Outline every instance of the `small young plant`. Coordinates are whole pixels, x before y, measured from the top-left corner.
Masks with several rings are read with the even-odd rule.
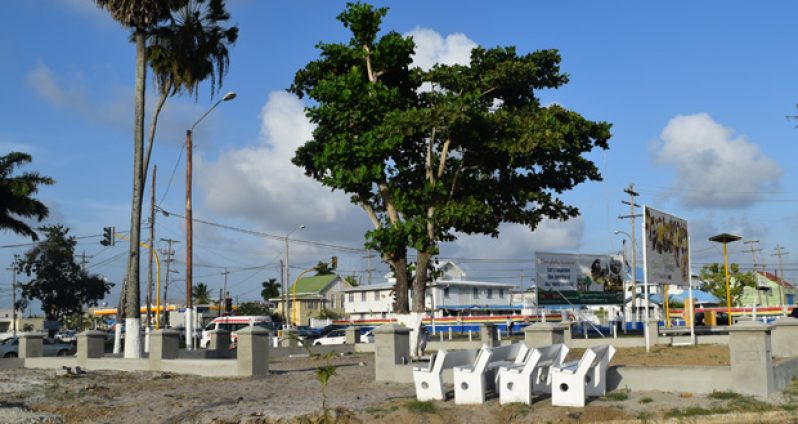
[[[305,349],[309,357],[324,361],[324,365],[321,365],[316,368],[316,379],[320,382],[322,395],[322,400],[323,422],[327,423],[331,422],[327,405],[327,389],[330,379],[336,375],[337,367],[332,364],[332,360],[334,353],[331,351],[324,354],[314,354],[304,339],[300,338],[297,334],[289,333],[284,336],[289,339],[294,340]]]

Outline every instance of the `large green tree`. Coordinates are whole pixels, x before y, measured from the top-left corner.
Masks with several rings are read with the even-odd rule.
[[[21,260],[19,270],[33,279],[20,285],[22,296],[27,300],[38,299],[48,320],[59,320],[71,314],[81,314],[84,305],[95,306],[109,293],[112,285],[99,276],[87,273],[75,260],[75,247],[77,242],[74,236],[70,236],[68,228],[58,225],[41,227],[40,231],[44,233],[46,239],[26,252]]]
[[[414,47],[412,40],[392,31],[377,38],[381,20],[387,10],[360,4],[351,4],[337,17],[352,33],[352,38],[346,43],[318,43],[322,58],[310,63],[296,73],[295,80],[289,90],[301,97],[308,96],[316,102],[315,106],[305,109],[308,116],[316,126],[312,139],[298,149],[293,162],[324,185],[351,195],[351,201],[365,211],[374,227],[367,235],[367,245],[381,253],[382,257],[393,269],[396,277],[396,312],[408,312],[407,243],[409,230],[396,209],[396,196],[401,195],[394,183],[394,170],[390,165],[403,140],[402,136],[387,134],[383,127],[387,116],[391,111],[408,109],[415,105],[418,82],[412,78],[410,66]]]
[[[19,175],[14,175],[14,171],[19,167],[31,162],[32,158],[29,154],[18,152],[12,152],[0,158],[0,229],[6,229],[38,241],[37,233],[25,222],[19,218],[32,218],[40,221],[47,217],[48,209],[42,202],[32,197],[41,185],[50,185],[54,183],[53,179],[42,176],[35,172],[25,172]]]
[[[438,252],[439,243],[454,240],[459,233],[498,236],[500,223],[519,223],[533,229],[545,218],[563,220],[579,215],[577,207],[565,203],[558,195],[585,181],[602,179],[595,164],[583,156],[595,148],[608,148],[610,124],[591,121],[558,105],[541,106],[538,91],[557,88],[568,82],[568,76],[559,70],[560,55],[556,50],[543,50],[519,55],[514,47],[474,48],[469,65],[438,65],[428,71],[410,67],[414,45],[412,40],[391,32],[379,38],[381,20],[387,11],[359,3],[351,5],[338,17],[354,34],[348,44],[320,44],[321,58],[297,72],[291,92],[312,98],[317,103],[306,109],[308,117],[317,125],[311,140],[297,150],[294,162],[322,184],[351,194],[353,202],[364,208],[376,229],[367,233],[367,245],[381,252],[391,264],[397,279],[395,312],[407,312],[407,249],[417,250],[412,310],[422,312],[431,257]]]
[[[161,23],[170,18],[172,11],[185,4],[187,0],[94,0],[98,6],[108,11],[114,19],[124,27],[130,29],[135,46],[136,62],[134,97],[134,124],[133,145],[134,149],[133,172],[133,181],[129,252],[125,277],[126,284],[124,290],[126,326],[125,358],[140,358],[142,354],[139,332],[140,324],[140,268],[139,264],[141,215],[145,171],[143,166],[144,158],[144,121],[146,81],[146,40],[148,33]]]
[[[723,264],[713,263],[709,265],[706,265],[700,270],[699,277],[704,284],[703,289],[720,299],[724,305],[727,298],[726,293],[725,272]],[[742,295],[745,287],[756,287],[756,278],[753,272],[742,272],[738,264],[732,262],[729,266],[729,293],[732,306],[737,306]]]

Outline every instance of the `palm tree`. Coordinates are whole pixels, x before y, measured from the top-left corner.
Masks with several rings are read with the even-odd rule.
[[[47,217],[49,210],[43,203],[31,197],[37,191],[39,185],[50,185],[55,182],[52,178],[40,176],[37,172],[26,172],[18,176],[11,176],[16,167],[29,163],[32,159],[29,154],[18,152],[12,152],[7,155],[0,157],[0,229],[7,229],[24,236],[31,237],[35,242],[39,237],[29,225],[17,218],[35,218],[40,221]]]
[[[158,118],[167,98],[184,91],[196,98],[199,84],[210,77],[211,83],[211,97],[221,87],[229,65],[229,47],[238,39],[238,27],[225,28],[221,25],[230,19],[230,15],[226,12],[224,0],[192,0],[171,14],[170,24],[156,28],[151,33],[150,43],[147,50],[147,56],[154,73],[154,77],[160,96],[153,113],[144,164],[144,172],[146,177],[151,154]]]
[[[195,304],[209,304],[211,301],[211,293],[208,287],[205,283],[201,282],[192,287],[192,297]]]
[[[275,278],[272,278],[267,281],[262,282],[262,288],[261,295],[265,302],[270,300],[268,299],[278,298],[280,295],[280,286],[277,282]]]
[[[143,162],[146,61],[146,39],[148,32],[171,16],[171,11],[181,5],[185,4],[185,0],[94,0],[97,5],[110,13],[113,19],[132,31],[132,37],[136,46],[136,63],[134,101],[134,138],[133,191],[132,195],[130,245],[125,281],[125,315],[126,329],[125,358],[138,358],[142,356],[141,342],[139,334],[140,324],[139,312],[140,296],[139,256],[141,209],[143,198],[144,175]]]

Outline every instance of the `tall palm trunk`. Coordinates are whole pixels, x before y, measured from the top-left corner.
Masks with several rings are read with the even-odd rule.
[[[140,265],[139,261],[140,243],[140,229],[143,198],[143,186],[144,124],[146,66],[145,33],[137,29],[134,34],[136,46],[136,71],[135,94],[133,192],[131,213],[130,246],[127,268],[126,302],[125,307],[126,313],[125,358],[140,358],[142,354],[140,335]]]
[[[418,252],[417,255],[415,276],[412,288],[412,312],[425,312],[425,294],[427,281],[428,267],[431,256],[431,254],[423,252]]]

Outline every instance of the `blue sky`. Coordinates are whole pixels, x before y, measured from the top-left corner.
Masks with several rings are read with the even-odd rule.
[[[788,279],[798,275],[798,191],[794,190],[797,129],[784,115],[798,114],[795,10],[793,2],[550,2],[404,1],[376,3],[391,7],[382,27],[413,36],[419,46],[416,62],[421,65],[466,60],[470,46],[516,45],[521,53],[544,48],[559,48],[571,83],[558,90],[539,93],[544,103],[557,102],[592,119],[613,123],[611,149],[590,154],[601,170],[605,181],[586,183],[563,197],[581,209],[582,217],[564,224],[547,222],[536,231],[505,225],[499,238],[465,237],[444,247],[442,256],[461,259],[471,278],[496,281],[529,281],[535,251],[599,253],[618,252],[622,240],[612,230],[630,231],[629,223],[616,218],[625,213],[623,188],[635,182],[640,202],[689,220],[695,270],[707,262],[721,260],[720,250],[705,239],[719,232],[731,232],[759,242],[758,262],[772,271],[778,262],[771,254],[778,243],[792,253],[784,258]],[[235,90],[239,97],[218,107],[195,131],[195,217],[268,234],[284,235],[302,224],[308,226],[291,237],[355,250],[302,243],[290,244],[292,275],[332,255],[339,256],[341,271],[366,279],[365,253],[357,251],[369,221],[342,195],[320,187],[287,161],[291,153],[313,130],[302,114],[302,102],[285,93],[296,71],[317,56],[316,42],[346,41],[348,34],[335,18],[346,2],[231,0],[228,6],[240,33],[221,92]],[[0,77],[5,83],[0,108],[0,151],[29,151],[35,160],[28,168],[53,177],[58,183],[42,189],[39,196],[52,209],[49,222],[66,224],[76,236],[100,235],[104,226],[129,227],[130,184],[132,177],[132,97],[134,78],[134,49],[125,31],[88,0],[23,1],[6,4],[0,35]],[[285,254],[283,242],[195,223],[195,282],[204,281],[217,292],[227,266],[232,294],[243,300],[257,298],[260,280],[279,277],[277,261]],[[152,163],[158,165],[157,200],[165,210],[183,214],[184,158],[179,155],[186,128],[214,102],[208,86],[202,86],[198,98],[170,98],[160,125]],[[78,250],[92,257],[88,268],[118,283],[124,276],[124,244],[105,249],[96,238],[81,239]],[[156,238],[185,239],[181,218],[157,216]],[[732,259],[751,267],[750,243],[730,245]],[[177,244],[174,279],[184,278],[183,243]],[[7,265],[23,247],[0,249],[0,263]],[[17,235],[1,233],[0,245],[27,243]],[[0,308],[11,303],[6,283],[0,289]],[[170,298],[183,298],[182,282],[170,287]],[[374,260],[374,282],[379,282],[385,269]],[[175,168],[176,174],[167,192],[167,181]],[[7,271],[0,281],[11,280]]]

